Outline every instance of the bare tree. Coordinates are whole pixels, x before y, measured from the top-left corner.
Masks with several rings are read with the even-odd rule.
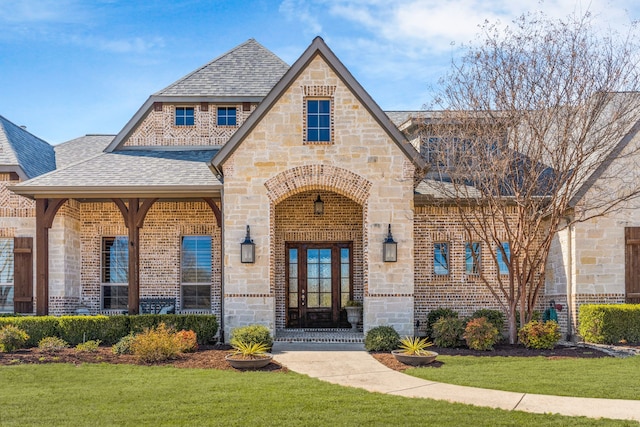
[[[507,313],[510,343],[517,340],[516,315],[523,324],[530,320],[544,286],[546,264],[554,235],[569,223],[586,220],[621,208],[626,201],[636,197],[640,188],[637,148],[628,143],[638,130],[639,100],[638,50],[633,41],[633,24],[625,38],[613,33],[604,34],[596,30],[589,15],[552,21],[541,14],[526,14],[507,27],[484,24],[478,45],[470,47],[442,83],[436,102],[439,111],[425,120],[421,128],[422,150],[431,167],[423,184],[436,204],[455,206],[469,242],[481,242],[482,251],[470,251],[474,260],[485,262],[478,275]],[[624,156],[637,167],[617,168],[610,166]],[[487,268],[489,258],[493,265],[506,264],[509,274],[500,274],[497,267]]]

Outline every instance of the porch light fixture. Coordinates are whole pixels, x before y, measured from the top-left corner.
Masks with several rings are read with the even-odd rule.
[[[255,245],[250,237],[250,227],[251,226],[247,225],[246,229],[246,233],[245,240],[241,244],[241,263],[255,263]]]
[[[397,242],[394,241],[391,232],[391,226],[389,223],[388,230],[388,234],[385,241],[383,243],[383,262],[397,262]]]
[[[314,203],[314,214],[317,215],[323,215],[324,213],[324,203],[320,197],[319,193]]]

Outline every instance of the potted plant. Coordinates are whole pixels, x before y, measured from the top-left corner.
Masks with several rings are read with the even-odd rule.
[[[268,347],[265,343],[247,343],[243,341],[236,341],[232,344],[235,350],[232,353],[225,356],[225,360],[233,367],[237,369],[259,369],[269,364],[273,357],[270,353],[267,353]]]
[[[433,345],[427,338],[413,337],[406,337],[400,341],[400,348],[392,351],[393,356],[402,363],[413,366],[417,366],[426,365],[433,362],[439,354],[425,349]]]
[[[348,300],[345,306],[345,309],[347,313],[347,318],[348,322],[352,325],[352,331],[357,332],[357,326],[361,319],[362,315],[362,302],[353,300]]]

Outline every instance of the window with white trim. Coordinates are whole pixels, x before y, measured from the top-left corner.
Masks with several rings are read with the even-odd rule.
[[[14,309],[14,300],[13,302],[14,290],[13,284],[14,278],[14,242],[13,238],[0,238],[0,313],[13,313]]]
[[[103,237],[102,242],[101,259],[102,309],[128,309],[128,236],[115,236],[113,237]]]
[[[182,309],[211,309],[212,252],[212,243],[211,236],[183,236],[181,244],[181,277]]]

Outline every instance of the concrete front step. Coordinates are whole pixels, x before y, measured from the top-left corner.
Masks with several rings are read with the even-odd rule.
[[[275,342],[294,343],[364,343],[364,334],[360,331],[355,332],[350,329],[337,328],[335,329],[328,329],[303,328],[299,329],[284,329],[276,331]]]

